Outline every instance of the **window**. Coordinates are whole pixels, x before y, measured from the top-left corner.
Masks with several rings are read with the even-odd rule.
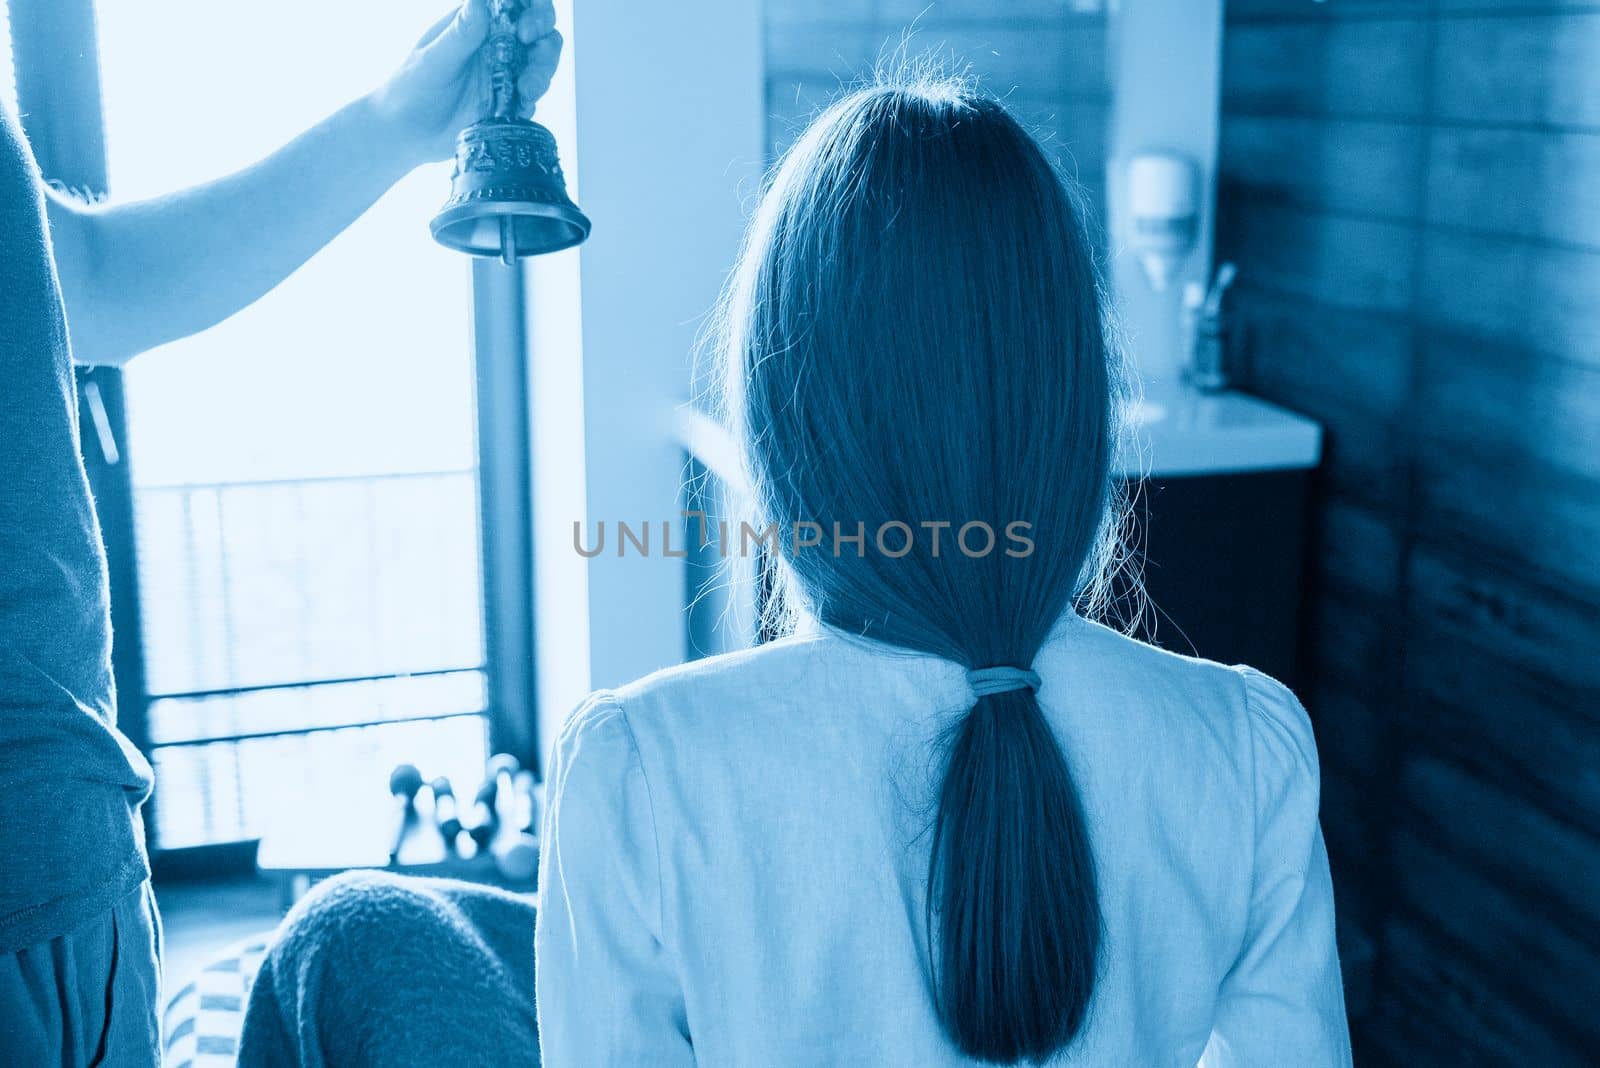
[[[401,760],[464,784],[478,781],[487,751],[494,682],[486,654],[486,596],[518,596],[485,582],[480,534],[492,541],[478,463],[473,321],[498,312],[474,301],[468,262],[431,242],[426,222],[449,190],[448,163],[418,170],[286,283],[231,321],[142,357],[123,376],[127,420],[121,478],[131,479],[133,530],[106,521],[106,542],[133,539],[145,692],[121,697],[144,706],[140,741],[157,771],[153,843],[164,850],[247,840],[270,830],[292,796],[326,818],[350,819],[386,806],[388,771]],[[106,154],[111,188],[119,199],[164,193],[250,163],[382,79],[439,12],[437,0],[370,0],[334,5],[302,0],[245,8],[193,0],[158,5],[101,3],[96,8]]]
[[[0,107],[6,107],[15,115],[17,108],[17,100],[14,68],[12,58],[12,49],[8,5],[0,2]]]
[[[479,561],[468,272],[464,260],[433,245],[425,224],[448,187],[447,164],[418,171],[282,287],[225,324],[137,361],[125,376],[151,753],[157,776],[155,842],[164,849],[252,837],[266,829],[290,779],[327,812],[371,807],[394,763],[408,760],[461,781],[474,781],[486,755],[482,582]],[[330,5],[304,0],[248,9],[184,0],[163,5],[100,5],[101,64],[109,177],[118,197],[159,193],[246,164],[380,80],[438,11],[434,0]]]

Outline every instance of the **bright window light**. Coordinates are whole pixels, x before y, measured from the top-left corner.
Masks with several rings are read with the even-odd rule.
[[[432,243],[426,223],[449,191],[449,164],[419,169],[279,289],[219,327],[141,357],[127,369],[129,441],[153,757],[157,769],[156,832],[163,849],[262,834],[286,780],[328,813],[383,806],[390,766],[401,759],[475,785],[484,759],[482,598],[467,260]],[[443,0],[292,0],[252,5],[173,0],[156,5],[107,0],[97,9],[110,187],[117,200],[158,195],[245,166],[381,81],[447,6]],[[286,190],[283,211],[315,190]],[[235,238],[242,256],[259,235],[240,232]]]

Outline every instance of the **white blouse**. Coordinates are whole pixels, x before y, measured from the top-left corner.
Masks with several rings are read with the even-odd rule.
[[[930,805],[939,772],[931,740],[975,699],[959,665],[819,630],[752,650],[668,669],[614,692],[595,693],[568,722],[550,769],[536,945],[538,1018],[545,1065],[951,1065],[968,1063],[941,1031],[929,986],[924,915]],[[1059,1061],[1106,1066],[1348,1065],[1350,1061],[1326,854],[1317,821],[1319,773],[1307,714],[1287,688],[1257,672],[1169,654],[1072,615],[1058,625],[1036,660],[1042,706],[1062,743],[1083,799],[1097,865],[1106,939],[1088,1024]]]

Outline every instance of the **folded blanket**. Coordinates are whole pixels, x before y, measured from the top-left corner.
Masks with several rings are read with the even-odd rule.
[[[250,992],[238,1062],[242,1068],[344,1068],[455,1065],[463,1066],[538,1065],[538,1042],[534,996],[534,906],[529,899],[487,887],[446,880],[412,878],[380,872],[354,872],[321,883],[288,914]]]

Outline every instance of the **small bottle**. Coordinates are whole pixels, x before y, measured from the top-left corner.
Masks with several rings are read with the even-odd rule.
[[[1217,392],[1226,389],[1229,383],[1225,366],[1226,326],[1222,312],[1223,298],[1237,276],[1237,270],[1232,263],[1223,263],[1208,294],[1199,283],[1190,283],[1185,288],[1183,296],[1184,333],[1186,348],[1185,378],[1192,387],[1203,392]]]
[[[1193,335],[1193,352],[1190,368],[1190,382],[1198,390],[1205,392],[1218,392],[1227,388],[1228,380],[1224,367],[1224,326],[1220,317],[1202,314],[1198,316]]]

